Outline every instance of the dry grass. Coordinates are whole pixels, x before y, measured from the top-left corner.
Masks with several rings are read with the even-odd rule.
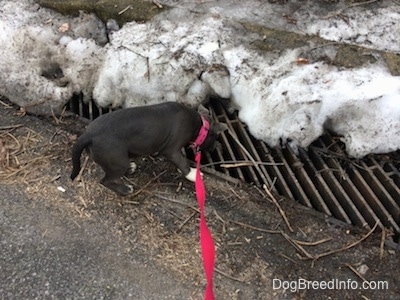
[[[37,176],[37,172],[38,168],[42,168],[48,164],[52,157],[52,154],[44,155],[37,155],[37,152],[43,139],[41,135],[26,127],[18,126],[19,127],[4,129],[0,131],[0,181],[7,184],[20,183],[24,183],[28,184],[40,180]],[[16,135],[12,132],[18,130],[19,134]]]
[[[81,223],[80,219],[102,220],[110,225],[110,230],[121,236],[126,246],[126,251],[131,251],[138,244],[144,245],[149,254],[157,263],[183,278],[189,279],[198,286],[201,294],[205,283],[198,237],[198,212],[192,184],[184,181],[180,182],[179,176],[170,163],[157,160],[157,164],[149,159],[138,163],[138,173],[130,179],[137,189],[134,197],[120,197],[96,182],[102,177],[102,170],[89,158],[79,181],[72,182],[69,178],[70,164],[70,151],[73,140],[73,135],[55,128],[38,132],[22,125],[0,126],[0,183],[21,185],[32,200],[45,202],[66,215],[70,215],[79,227]],[[321,263],[332,255],[347,257],[349,246],[355,252],[367,236],[363,235],[362,239],[347,235],[341,231],[320,231],[321,223],[290,209],[287,204],[282,207],[296,232],[289,232],[287,226],[279,226],[282,222],[281,215],[274,205],[269,205],[267,192],[260,189],[243,189],[207,177],[206,182],[207,192],[207,219],[215,240],[217,248],[216,281],[220,286],[224,285],[224,294],[226,299],[240,299],[237,286],[256,282],[260,289],[259,294],[267,293],[264,287],[270,287],[272,275],[279,262],[284,273],[289,261],[291,267],[299,265],[306,274],[309,268],[310,274],[314,273],[313,265],[316,260]],[[262,206],[253,203],[251,199],[263,202]],[[57,187],[62,187],[66,192],[59,191]]]
[[[177,233],[172,234],[165,229],[158,217],[149,213],[154,205],[154,203],[144,201],[152,196],[148,194],[138,195],[141,190],[135,193],[136,197],[121,198],[103,187],[96,182],[101,176],[99,168],[89,159],[83,170],[83,174],[78,181],[71,182],[59,180],[64,172],[53,167],[58,164],[51,161],[65,161],[66,166],[69,162],[69,150],[72,144],[68,136],[55,138],[56,132],[50,139],[33,130],[21,125],[2,127],[0,133],[0,182],[7,184],[21,184],[25,186],[27,192],[32,198],[41,197],[52,199],[52,203],[69,209],[65,213],[72,213],[81,218],[91,218],[92,213],[103,210],[107,211],[110,207],[121,206],[125,216],[129,214],[135,215],[135,220],[131,221],[142,229],[136,232],[136,239],[147,246],[163,265],[173,266],[173,270],[183,275],[202,281],[202,269],[198,245],[197,235],[191,236],[183,236]],[[165,171],[154,177],[148,176],[141,177],[137,185],[155,191],[164,189],[157,180]],[[57,190],[57,186],[61,186],[68,190],[71,184],[77,189],[70,194],[73,198],[65,199],[63,192]],[[119,232],[124,235],[131,231],[124,221]],[[184,225],[196,231],[197,221],[195,217],[191,222]],[[172,211],[177,204],[171,202],[167,204]],[[135,209],[135,204],[141,206],[141,210]],[[192,214],[191,210],[187,212]]]

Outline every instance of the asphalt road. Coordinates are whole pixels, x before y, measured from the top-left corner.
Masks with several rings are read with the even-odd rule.
[[[91,220],[67,217],[61,212],[46,206],[45,202],[29,200],[25,193],[14,187],[1,185],[0,190],[0,299],[189,299],[193,290],[144,258],[145,249],[141,249],[139,245],[128,253],[124,244],[104,223],[94,218],[89,219]]]

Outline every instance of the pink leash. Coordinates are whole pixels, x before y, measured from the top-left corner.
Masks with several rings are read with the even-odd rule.
[[[204,209],[205,205],[206,193],[204,184],[201,175],[200,170],[201,152],[197,151],[195,155],[196,167],[196,174],[195,189],[199,207],[200,211],[200,239],[203,262],[204,269],[207,281],[204,299],[207,300],[214,300],[213,283],[213,277],[215,262],[215,247],[214,242],[206,221]]]

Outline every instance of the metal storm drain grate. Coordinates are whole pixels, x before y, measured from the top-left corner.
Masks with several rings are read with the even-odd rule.
[[[381,228],[391,228],[398,238],[400,234],[400,151],[387,155],[373,155],[361,160],[353,160],[346,156],[343,144],[330,134],[326,134],[311,145],[308,150],[299,149],[299,156],[295,155],[289,147],[285,149],[271,149],[263,142],[255,139],[248,132],[245,126],[238,119],[236,114],[229,115],[219,101],[211,101],[211,110],[215,119],[228,125],[231,134],[227,133],[222,134],[220,140],[222,147],[218,148],[213,152],[203,155],[203,164],[215,172],[222,173],[224,177],[233,177],[257,185],[267,184],[275,193],[294,199],[304,205],[341,220],[349,224],[372,228],[378,221]],[[107,112],[112,109],[100,109],[92,102],[85,105],[78,96],[68,104],[67,109],[91,120],[99,115]],[[235,137],[247,149],[243,150],[235,140]],[[246,151],[252,156],[253,162],[249,159]],[[257,167],[253,166],[256,160]]]
[[[373,155],[361,160],[354,160],[347,157],[345,153],[343,144],[328,133],[312,144],[308,150],[299,149],[299,156],[295,155],[290,147],[283,149],[271,149],[264,142],[254,139],[237,117],[228,115],[222,106],[217,101],[212,107],[216,119],[227,124],[260,167],[255,168],[248,157],[228,134],[224,134],[221,139],[222,149],[215,151],[206,157],[209,163],[216,161],[222,164],[213,166],[217,171],[258,185],[265,183],[276,193],[294,199],[307,206],[351,224],[360,226],[373,227],[376,222],[380,222],[380,226],[393,229],[396,234],[400,234],[400,153],[396,152],[389,155]],[[222,168],[232,162],[236,162],[236,168]],[[244,162],[242,166],[239,162]]]

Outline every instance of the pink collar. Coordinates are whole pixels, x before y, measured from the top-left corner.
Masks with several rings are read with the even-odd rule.
[[[204,142],[207,137],[209,130],[210,125],[208,121],[207,121],[205,117],[201,116],[202,121],[202,125],[199,131],[199,133],[195,141],[191,143],[190,147],[195,151],[197,151],[199,148]]]

